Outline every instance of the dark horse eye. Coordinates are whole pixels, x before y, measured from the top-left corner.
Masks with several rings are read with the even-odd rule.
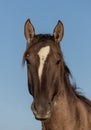
[[[28,53],[26,56],[26,61],[28,65],[30,63],[29,59],[30,55]]]
[[[28,54],[26,55],[27,59],[30,55]]]
[[[58,65],[61,61],[61,59],[60,59],[56,61],[56,65]]]

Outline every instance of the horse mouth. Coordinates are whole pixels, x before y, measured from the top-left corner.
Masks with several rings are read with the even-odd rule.
[[[48,120],[50,117],[50,115],[41,116],[39,115],[35,115],[35,117],[37,120],[44,121]]]

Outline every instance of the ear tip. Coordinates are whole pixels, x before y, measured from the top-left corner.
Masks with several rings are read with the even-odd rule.
[[[62,24],[63,25],[62,21],[60,20],[58,20],[58,24]]]
[[[62,22],[60,21],[62,20],[58,20],[58,23]]]
[[[31,23],[30,19],[28,18],[25,23],[26,24],[27,23]]]

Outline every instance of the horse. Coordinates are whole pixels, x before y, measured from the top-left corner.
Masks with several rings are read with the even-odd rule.
[[[84,96],[77,90],[77,86],[71,82],[71,75],[72,77],[70,70],[65,61],[61,49],[60,42],[61,42],[64,35],[64,26],[60,19],[55,27],[52,35],[48,34],[35,34],[35,30],[34,27],[31,22],[29,18],[25,23],[24,28],[24,34],[28,44],[24,53],[23,58],[23,65],[26,61],[27,66],[28,86],[29,93],[32,95],[33,99],[32,106],[31,104],[31,109],[34,115],[35,119],[40,120],[41,122],[42,130],[91,130],[91,101]]]

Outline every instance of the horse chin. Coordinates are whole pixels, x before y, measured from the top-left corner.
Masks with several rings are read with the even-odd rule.
[[[51,115],[51,112],[47,114],[34,114],[35,118],[36,119],[41,121],[45,121],[49,119],[50,119]]]
[[[35,117],[35,119],[40,121],[44,122],[48,120],[48,118],[39,118]]]

